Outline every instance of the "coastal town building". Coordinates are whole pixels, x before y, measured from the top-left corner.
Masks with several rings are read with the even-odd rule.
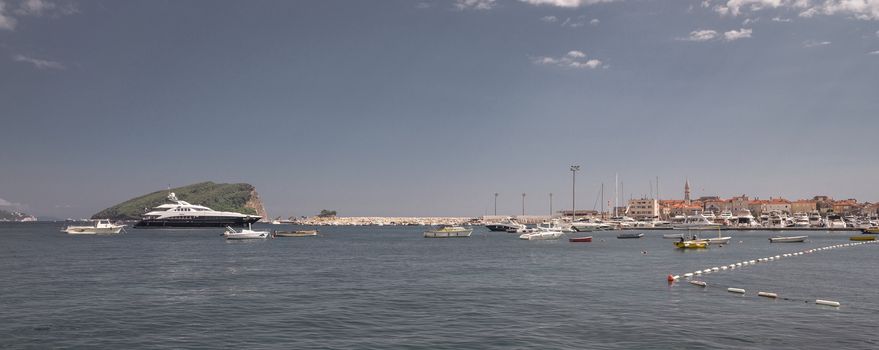
[[[858,204],[856,199],[848,199],[844,200],[834,201],[832,205],[832,209],[834,213],[845,215],[849,214],[853,214],[858,212],[860,208]]]
[[[798,200],[791,202],[791,211],[794,213],[809,213],[817,210],[817,201],[813,200]]]
[[[637,220],[641,220],[648,219],[660,216],[660,211],[659,202],[655,199],[641,198],[643,199],[630,199],[628,203],[628,208],[627,215]]]

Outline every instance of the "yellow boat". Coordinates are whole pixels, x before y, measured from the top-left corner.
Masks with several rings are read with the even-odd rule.
[[[859,236],[851,236],[849,239],[852,241],[874,241],[876,240],[876,236],[872,235],[863,235]]]
[[[687,249],[708,248],[708,242],[706,241],[699,240],[697,241],[682,241],[674,242],[674,245],[678,248]]]
[[[862,232],[866,234],[879,234],[879,227],[872,227],[870,228],[866,228],[862,229]]]

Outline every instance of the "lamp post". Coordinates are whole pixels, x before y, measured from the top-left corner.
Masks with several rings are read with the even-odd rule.
[[[572,165],[570,166],[570,170],[572,173],[572,223],[576,221],[575,196],[575,180],[576,172],[580,170],[580,166],[578,165]]]
[[[549,193],[549,207],[550,219],[552,219],[553,211],[553,193]]]
[[[498,193],[494,193],[494,216],[497,216],[497,198],[499,194]]]
[[[525,201],[526,193],[522,193],[522,216],[526,215],[525,214]]]

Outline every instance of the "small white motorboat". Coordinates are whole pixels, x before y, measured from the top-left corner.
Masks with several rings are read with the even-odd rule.
[[[265,239],[270,235],[269,231],[253,231],[249,223],[247,229],[243,229],[239,232],[235,231],[232,227],[227,226],[225,231],[223,235],[227,240],[233,240],[256,239]]]
[[[528,233],[523,234],[519,236],[520,239],[525,240],[556,240],[560,238],[565,234],[561,231],[553,230],[539,230],[538,232]]]
[[[703,240],[706,241],[710,244],[727,244],[731,239],[731,237],[726,236],[728,237],[723,237],[709,238]]]
[[[470,237],[473,230],[464,228],[459,226],[447,226],[435,230],[431,230],[424,232],[424,238],[449,238]]]
[[[663,238],[666,239],[679,239],[683,238],[683,234],[681,233],[674,233],[670,234],[663,234]]]
[[[110,222],[110,220],[105,220],[96,220],[94,225],[86,226],[68,226],[61,232],[65,232],[69,234],[117,234],[121,232],[126,225],[117,225]]]
[[[769,238],[770,243],[787,243],[804,242],[805,240],[808,236],[792,236],[788,237],[773,237]]]

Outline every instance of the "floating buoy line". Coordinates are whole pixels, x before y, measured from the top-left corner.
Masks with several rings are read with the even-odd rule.
[[[693,279],[693,278],[708,274],[731,270],[748,266],[775,261],[792,257],[796,257],[828,250],[850,247],[866,244],[877,243],[878,241],[863,241],[859,242],[841,244],[809,249],[792,253],[787,253],[761,258],[746,260],[726,265],[712,267],[676,275],[670,274],[667,277],[667,282],[672,283],[682,278],[687,279],[689,284],[703,288],[710,286],[707,282]],[[835,307],[842,305],[837,301],[817,299],[813,301],[804,299],[781,297],[775,292],[759,291],[755,295],[762,297],[781,300],[805,302],[820,305]],[[726,292],[742,295],[747,294],[745,289],[733,287],[728,287]]]

